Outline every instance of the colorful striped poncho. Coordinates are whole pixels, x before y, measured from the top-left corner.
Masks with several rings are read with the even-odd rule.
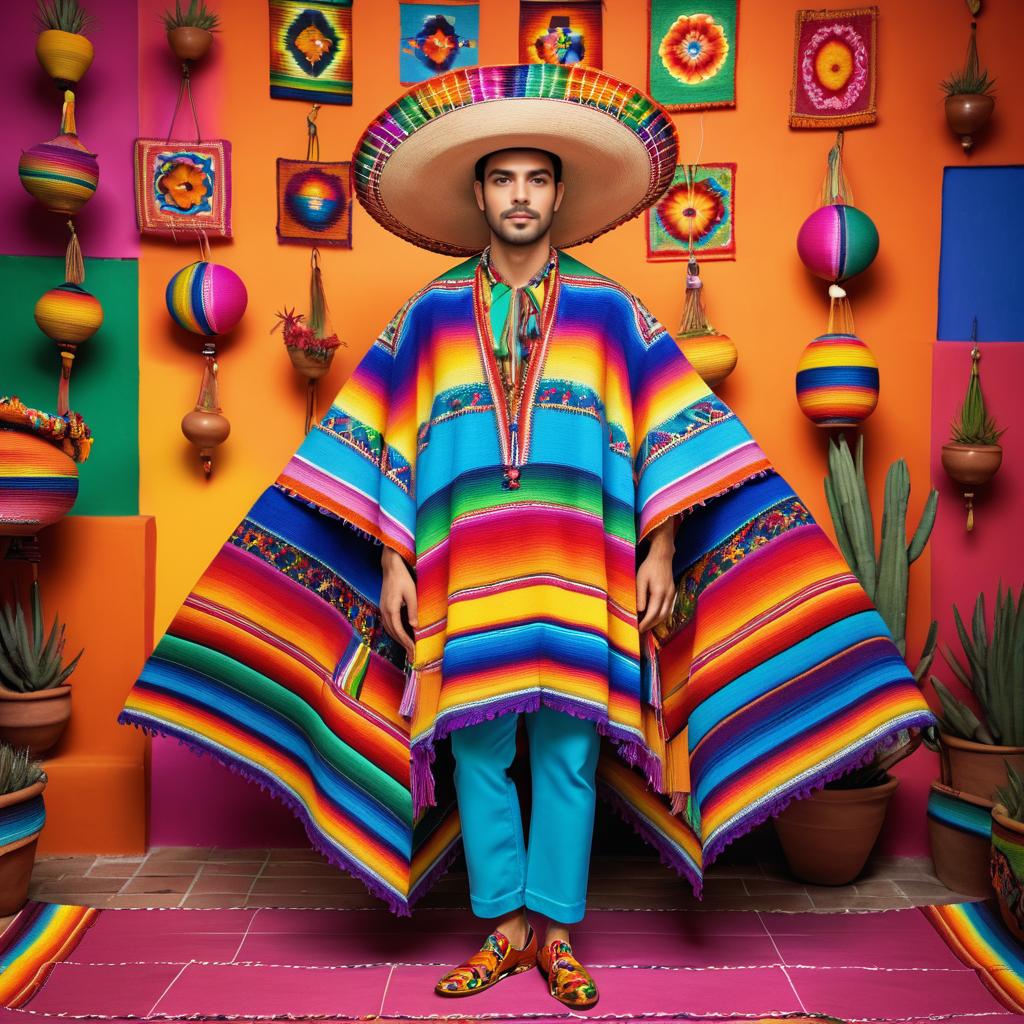
[[[315,847],[402,914],[429,888],[457,852],[459,835],[448,734],[494,715],[547,705],[594,721],[603,737],[598,789],[700,894],[703,873],[725,845],[798,798],[870,758],[876,748],[935,721],[882,620],[842,557],[730,408],[709,390],[668,333],[630,292],[559,252],[518,417],[509,422],[480,296],[480,257],[471,258],[425,286],[393,318],[274,482],[255,501],[180,608],[128,696],[120,720],[178,739],[254,779],[294,808]],[[641,638],[637,630],[636,568],[650,531],[670,516],[681,516],[672,564],[679,595],[672,618]],[[380,623],[381,544],[397,549],[415,571],[419,611],[414,667]]]

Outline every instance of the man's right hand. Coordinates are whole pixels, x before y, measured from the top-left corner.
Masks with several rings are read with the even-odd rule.
[[[415,637],[405,626],[402,619],[402,607],[406,608],[409,623],[414,631],[418,626],[416,584],[403,557],[392,548],[385,546],[382,556],[383,579],[380,604],[383,622],[386,632],[405,648],[410,663],[415,659]]]

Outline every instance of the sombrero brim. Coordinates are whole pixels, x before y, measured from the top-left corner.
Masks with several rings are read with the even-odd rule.
[[[354,185],[359,202],[383,227],[425,249],[455,255],[473,255],[489,244],[489,229],[475,201],[472,183],[475,162],[485,154],[505,148],[541,148],[555,153],[562,159],[565,196],[552,224],[552,244],[560,248],[587,242],[637,215],[655,202],[671,182],[677,162],[678,137],[669,112],[636,88],[595,69],[539,64],[471,67],[435,77],[409,90],[369,124],[353,154]]]

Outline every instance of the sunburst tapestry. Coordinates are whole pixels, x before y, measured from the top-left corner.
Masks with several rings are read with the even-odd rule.
[[[736,163],[717,163],[692,166],[677,166],[672,183],[657,203],[647,211],[648,245],[647,259],[653,261],[686,260],[691,249],[702,261],[735,259],[735,197]]]
[[[478,64],[479,4],[463,4],[399,3],[401,40],[399,63],[401,84],[411,85],[454,69]]]
[[[736,106],[736,72],[738,32],[738,0],[650,0],[649,51],[649,94],[670,110],[686,110]]]
[[[309,3],[292,0],[269,0],[270,14],[270,94],[272,98],[295,99],[310,102],[350,105],[352,101],[352,0],[313,0]]]

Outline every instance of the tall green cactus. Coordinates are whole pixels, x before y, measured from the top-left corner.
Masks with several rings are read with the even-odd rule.
[[[906,522],[910,483],[907,464],[900,458],[889,467],[885,483],[880,549],[876,557],[872,513],[865,482],[863,462],[863,435],[858,437],[855,463],[844,435],[840,435],[839,443],[829,440],[829,474],[823,483],[840,551],[886,623],[901,654],[905,657],[909,567],[922,553],[934,525],[938,496],[938,490],[932,490],[910,543],[906,543]],[[922,658],[930,661],[934,654],[934,637],[937,626],[933,622]],[[928,666],[922,663],[914,673],[919,681]]]

